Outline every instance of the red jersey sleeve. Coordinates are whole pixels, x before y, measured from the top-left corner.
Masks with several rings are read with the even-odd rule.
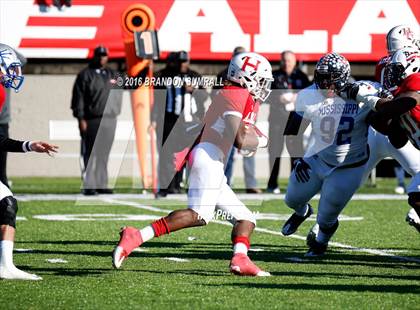
[[[250,97],[252,101],[252,99],[248,91],[244,88],[239,87],[235,86],[227,86],[222,89],[222,96],[225,102],[224,103],[223,112],[223,116],[228,115],[235,115],[243,119]]]
[[[399,93],[402,93],[408,91],[420,91],[420,73],[414,73],[407,77],[403,82],[400,87]]]
[[[0,112],[1,112],[5,103],[6,97],[6,92],[3,86],[1,84],[0,86]]]

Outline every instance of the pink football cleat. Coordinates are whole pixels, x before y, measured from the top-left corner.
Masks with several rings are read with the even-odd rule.
[[[246,276],[270,276],[270,273],[263,271],[252,262],[248,256],[242,253],[238,253],[233,256],[233,257],[230,264],[230,270],[233,274],[237,275]]]
[[[141,235],[138,229],[131,227],[123,227],[120,233],[120,239],[118,244],[113,253],[113,266],[117,269],[121,267],[122,263],[130,254],[134,249],[140,246],[143,242]]]

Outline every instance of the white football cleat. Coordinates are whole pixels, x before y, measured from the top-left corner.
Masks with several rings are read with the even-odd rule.
[[[26,280],[37,281],[42,280],[42,277],[22,271],[14,266],[9,267],[1,266],[0,267],[0,279],[15,280]]]
[[[406,220],[410,226],[412,226],[418,230],[420,233],[420,219],[417,213],[414,209],[415,208],[411,208],[408,213],[406,217]]]

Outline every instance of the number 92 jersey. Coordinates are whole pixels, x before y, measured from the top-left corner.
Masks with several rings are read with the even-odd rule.
[[[371,110],[367,105],[360,104],[353,100],[341,98],[337,96],[329,97],[324,96],[323,91],[319,90],[314,83],[298,93],[296,105],[296,112],[311,123],[312,129],[310,141],[305,157],[316,155],[328,165],[340,167],[359,163],[368,159],[369,155],[367,135],[368,137],[368,124],[366,120]],[[369,82],[363,81],[370,84],[378,90],[380,86],[380,83]]]

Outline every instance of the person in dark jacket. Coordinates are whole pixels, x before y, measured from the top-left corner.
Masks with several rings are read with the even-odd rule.
[[[111,92],[111,88],[114,86],[117,73],[107,66],[108,60],[108,52],[106,48],[102,46],[98,46],[94,51],[94,55],[92,60],[88,67],[82,70],[77,76],[73,89],[73,93],[71,107],[73,111],[73,115],[78,121],[81,138],[81,154],[83,158],[82,179],[83,177],[83,188],[82,193],[86,195],[105,194],[110,194],[114,191],[108,188],[108,177],[107,166],[110,152],[114,139],[117,121],[117,117],[121,110],[122,97],[121,92],[116,90]]]
[[[188,53],[184,51],[179,52],[172,52],[168,55],[166,67],[155,74],[155,78],[170,78],[187,79],[180,83],[169,83],[165,86],[161,87],[156,87],[155,97],[155,101],[151,115],[151,126],[156,130],[157,136],[157,143],[159,154],[158,172],[159,188],[156,197],[164,197],[168,194],[181,192],[181,186],[183,171],[175,171],[174,154],[167,146],[163,152],[162,148],[170,134],[176,124],[177,128],[186,128],[201,121],[205,113],[204,103],[208,96],[202,86],[189,84],[188,79],[201,78],[200,74],[189,68],[189,57]]]
[[[13,260],[13,252],[16,229],[16,218],[18,210],[17,200],[13,196],[13,194],[6,185],[0,182],[0,279],[19,280],[43,280],[39,276],[22,271],[15,266]],[[5,89],[14,89],[17,93],[22,86],[24,78],[21,71],[22,65],[14,50],[9,46],[0,43],[0,113],[3,108],[6,98],[6,93]],[[0,152],[20,152],[20,153],[33,151],[35,152],[51,154],[57,152],[58,147],[44,142],[20,141],[11,139],[5,136],[0,136]]]
[[[309,80],[306,74],[301,71],[296,65],[296,55],[291,51],[284,51],[281,55],[281,62],[280,69],[273,72],[272,92],[269,99],[270,107],[269,120],[269,144],[268,148],[269,156],[269,167],[271,172],[267,187],[267,192],[272,193],[279,194],[280,192],[277,179],[279,174],[281,154],[284,146],[284,137],[283,132],[290,113],[295,110],[295,101],[298,90],[305,88],[310,84]],[[301,136],[289,137],[286,140],[287,149],[293,160],[294,155],[303,153],[303,137]]]

